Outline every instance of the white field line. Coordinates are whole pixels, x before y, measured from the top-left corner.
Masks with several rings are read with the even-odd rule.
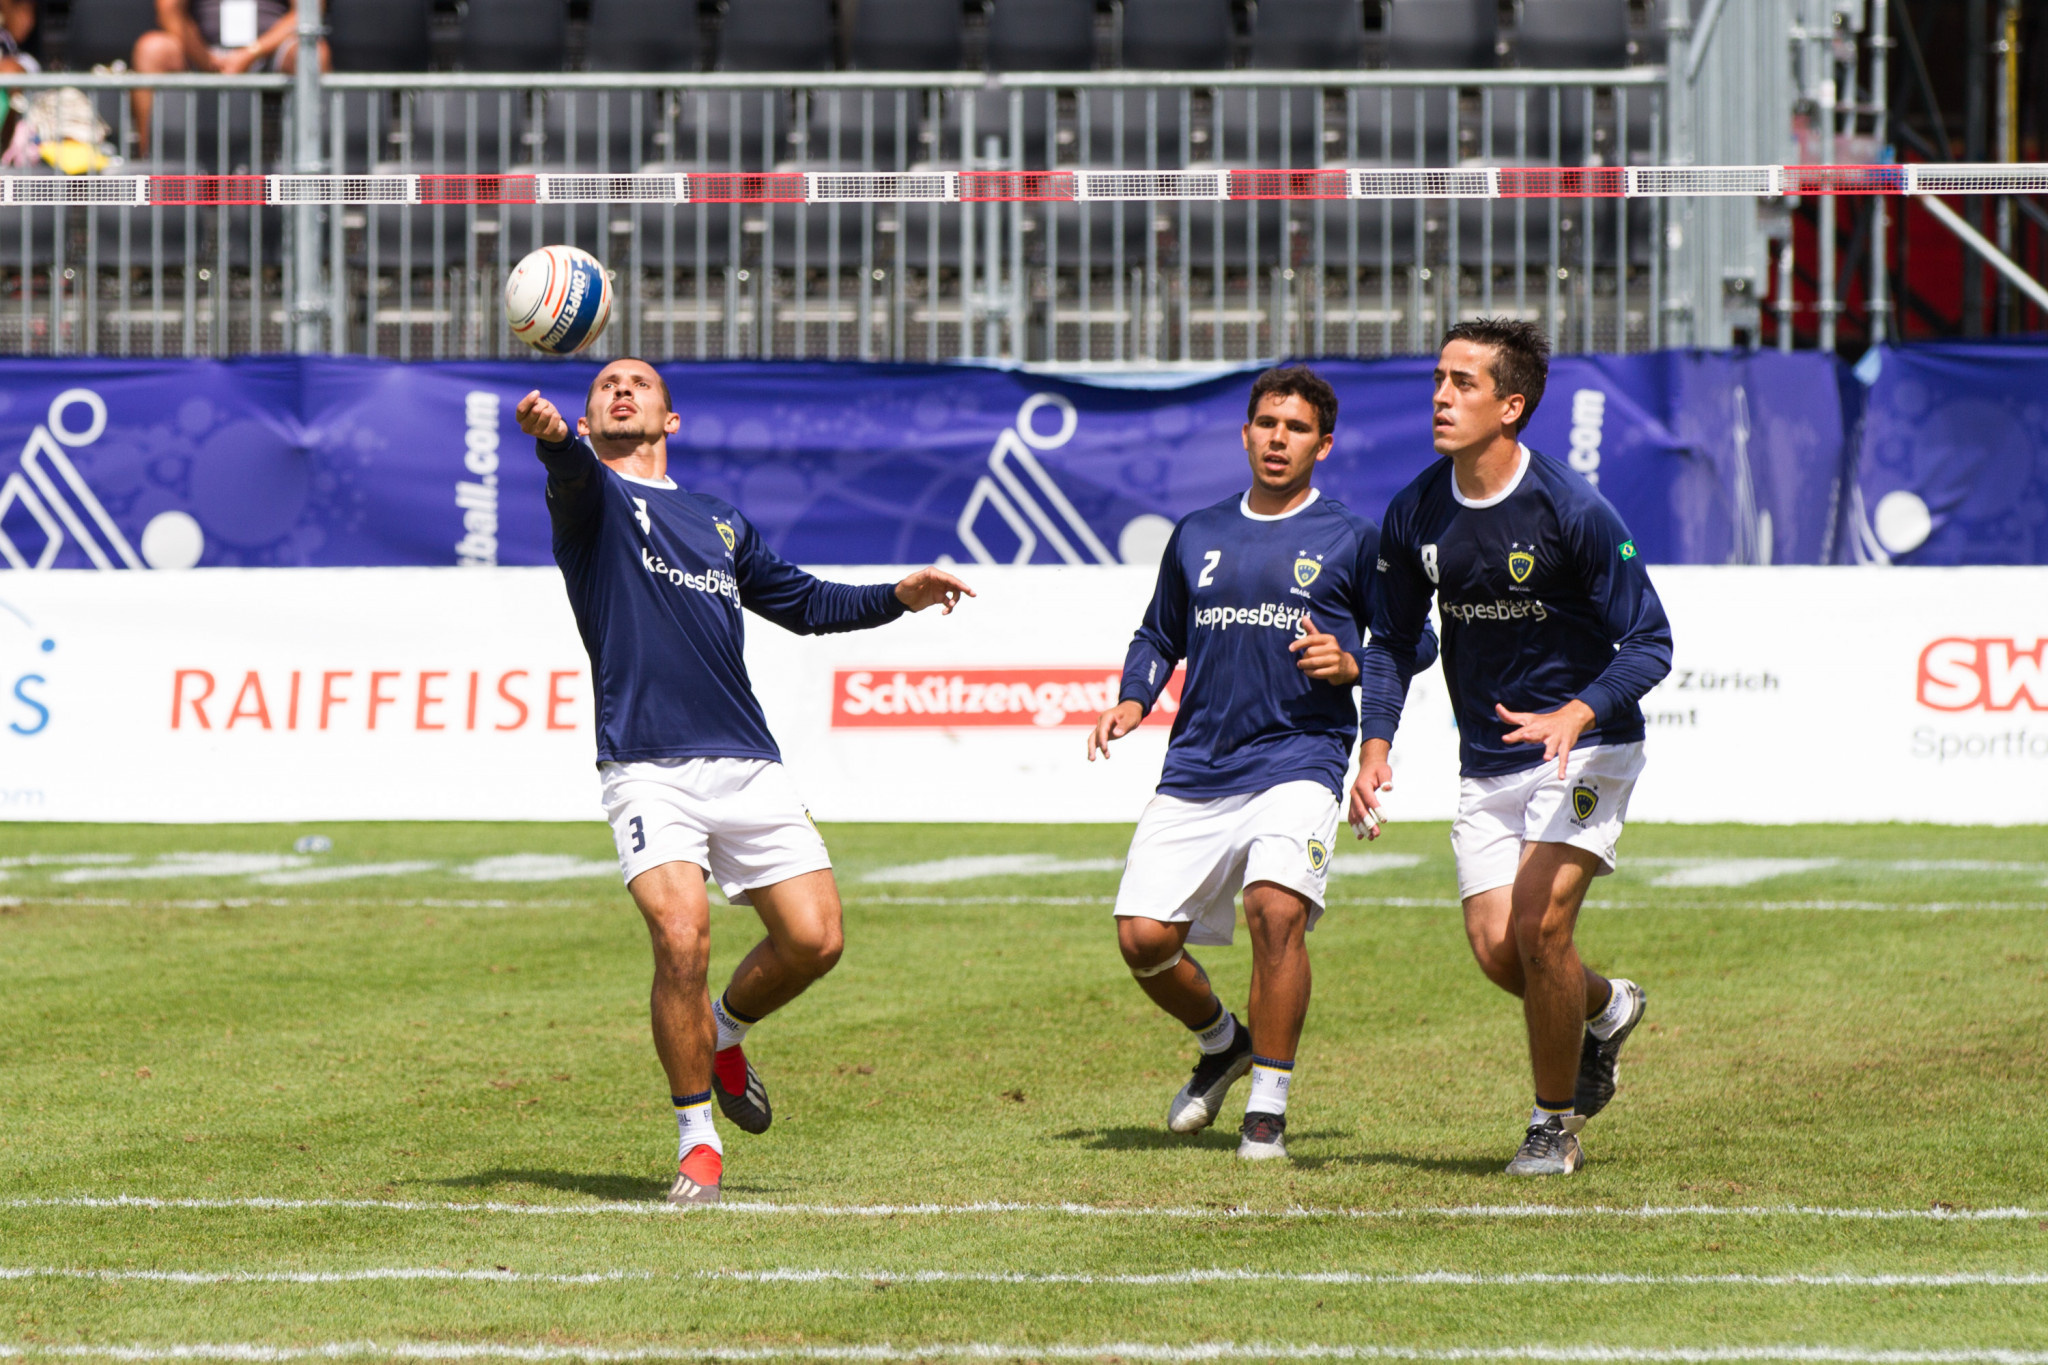
[[[2048,1273],[1973,1272],[1862,1274],[1676,1274],[1533,1272],[1491,1274],[1451,1271],[1405,1273],[1265,1271],[1215,1268],[1149,1273],[896,1271],[781,1268],[757,1271],[712,1270],[681,1273],[623,1270],[577,1273],[518,1272],[500,1268],[459,1270],[442,1267],[393,1267],[338,1271],[187,1271],[104,1268],[0,1267],[0,1281],[43,1279],[157,1283],[184,1286],[296,1284],[319,1285],[390,1281],[471,1282],[502,1284],[584,1285],[636,1281],[688,1279],[759,1284],[837,1283],[911,1285],[962,1284],[1017,1286],[1133,1286],[1241,1284],[1383,1287],[1651,1286],[1664,1287],[1860,1288],[2048,1287]]]
[[[150,1282],[183,1285],[256,1284],[336,1284],[385,1281],[443,1281],[577,1285],[654,1279],[654,1272],[618,1270],[570,1274],[520,1272],[498,1269],[458,1270],[440,1267],[375,1268],[349,1271],[173,1271],[165,1270],[31,1267],[0,1267],[0,1281],[52,1278],[115,1282]]]
[[[1740,887],[1771,879],[1823,870],[1835,866],[1838,860],[1827,858],[1756,858],[1721,860],[1677,868],[1655,878],[1651,885],[1666,888],[1705,887]]]
[[[355,1340],[293,1347],[256,1343],[178,1343],[117,1345],[0,1343],[0,1357],[36,1358],[258,1362],[381,1358],[432,1361],[477,1360],[627,1362],[681,1360],[740,1361],[780,1360],[884,1362],[942,1359],[982,1361],[1032,1359],[1192,1362],[1252,1359],[1437,1362],[1549,1362],[1555,1365],[1740,1365],[1747,1362],[1790,1362],[1794,1365],[2048,1365],[2048,1351],[1984,1347],[1893,1349],[1814,1345],[1628,1347],[1607,1345],[1456,1346],[1439,1348],[1276,1342],[1104,1342],[1099,1344],[970,1342],[945,1342],[900,1346],[893,1344],[754,1346],[687,1345],[610,1348],[596,1345],[481,1342]]]
[[[1095,1274],[1091,1273],[964,1272],[929,1270],[899,1272],[802,1269],[697,1272],[697,1278],[755,1283],[832,1283],[1148,1286],[1245,1283],[1278,1283],[1323,1286],[1438,1286],[1461,1287],[1566,1286],[1941,1288],[1972,1286],[2017,1287],[2048,1286],[2048,1273],[1977,1272],[1869,1274],[1676,1274],[1533,1272],[1486,1274],[1451,1271],[1405,1273],[1333,1272],[1281,1272],[1215,1268],[1152,1273]]]
[[[366,878],[409,875],[435,870],[442,865],[437,861],[410,860],[381,863],[336,864],[289,870],[258,876],[252,879],[261,885],[284,886],[322,884]]]
[[[869,883],[933,884],[997,876],[1037,875],[1121,871],[1124,865],[1123,858],[1064,859],[1054,854],[1028,853],[1024,854],[961,856],[925,862],[880,867],[863,874],[859,880]]]
[[[1120,1207],[1070,1203],[1000,1202],[839,1205],[734,1201],[682,1210],[658,1201],[611,1201],[571,1204],[310,1198],[102,1196],[77,1195],[0,1199],[4,1209],[77,1208],[295,1211],[300,1210],[359,1210],[410,1213],[498,1213],[534,1216],[583,1216],[609,1214],[715,1216],[722,1214],[832,1217],[969,1216],[1021,1214],[1116,1218],[1223,1219],[1348,1219],[1365,1220],[1545,1218],[1601,1218],[1644,1220],[1691,1217],[1756,1219],[1800,1218],[1865,1221],[1996,1222],[2048,1220],[2048,1209],[2013,1207],[1970,1209],[1943,1207],[1890,1209],[1800,1205],[1574,1206],[1520,1204],[1364,1209],[1297,1207],[1275,1209],[1144,1206]]]

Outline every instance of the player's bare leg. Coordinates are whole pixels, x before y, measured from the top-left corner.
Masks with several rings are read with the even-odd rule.
[[[650,1005],[655,1048],[669,1082],[679,1124],[679,1176],[668,1197],[675,1203],[718,1202],[723,1148],[710,1115],[710,1072],[715,1030],[706,985],[709,950],[709,907],[702,868],[687,862],[668,862],[640,874],[627,886],[649,929],[655,962]]]
[[[1252,1092],[1248,1102],[1239,1154],[1250,1159],[1284,1157],[1285,1110],[1295,1057],[1311,992],[1311,974],[1305,939],[1311,905],[1299,893],[1269,882],[1255,882],[1244,888],[1243,903],[1253,954],[1251,989],[1248,1004],[1254,1047]]]
[[[746,1132],[764,1133],[772,1121],[772,1108],[763,1082],[742,1051],[744,1037],[753,1024],[794,999],[837,964],[843,949],[842,907],[831,870],[818,869],[766,886],[749,888],[746,894],[768,933],[740,962],[724,993],[712,1007],[717,1034],[712,1062],[712,1086],[723,1113]]]
[[[1135,916],[1117,918],[1120,951],[1139,986],[1152,1001],[1195,1034],[1202,1052],[1188,1081],[1169,1104],[1168,1126],[1174,1132],[1193,1133],[1212,1125],[1231,1086],[1251,1068],[1251,1032],[1223,1007],[1201,965],[1184,948],[1190,926]]]

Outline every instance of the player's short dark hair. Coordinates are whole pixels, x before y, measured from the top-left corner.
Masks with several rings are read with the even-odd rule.
[[[1444,346],[1458,340],[1494,348],[1497,356],[1489,371],[1497,398],[1519,393],[1525,400],[1525,407],[1516,428],[1517,435],[1527,427],[1545,391],[1550,345],[1542,329],[1530,321],[1494,317],[1480,317],[1458,322],[1445,333]]]
[[[598,380],[611,365],[624,361],[631,361],[645,365],[653,372],[656,385],[661,393],[667,411],[674,412],[673,404],[668,387],[659,370],[653,363],[637,356],[619,356],[604,364],[593,378],[586,392],[586,413]]]
[[[1251,389],[1247,410],[1247,422],[1254,417],[1263,398],[1269,395],[1300,397],[1314,408],[1318,419],[1320,435],[1327,436],[1333,433],[1338,413],[1338,399],[1331,385],[1307,366],[1290,366],[1267,369],[1257,377]]]

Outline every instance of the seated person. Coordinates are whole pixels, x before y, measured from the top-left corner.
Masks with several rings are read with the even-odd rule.
[[[159,27],[140,36],[133,50],[130,67],[138,73],[211,72],[234,74],[255,71],[293,72],[296,62],[296,7],[285,0],[155,0]],[[133,94],[137,133],[146,148],[153,91],[138,88]],[[319,45],[322,71],[332,69],[325,40]]]

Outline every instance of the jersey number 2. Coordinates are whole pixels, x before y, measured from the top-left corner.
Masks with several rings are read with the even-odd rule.
[[[646,846],[643,822],[643,817],[637,815],[630,818],[628,822],[631,828],[634,842],[630,851],[635,852],[643,851]]]
[[[1204,567],[1198,578],[1197,587],[1206,587],[1212,584],[1214,574],[1220,560],[1221,553],[1218,549],[1204,552]]]

